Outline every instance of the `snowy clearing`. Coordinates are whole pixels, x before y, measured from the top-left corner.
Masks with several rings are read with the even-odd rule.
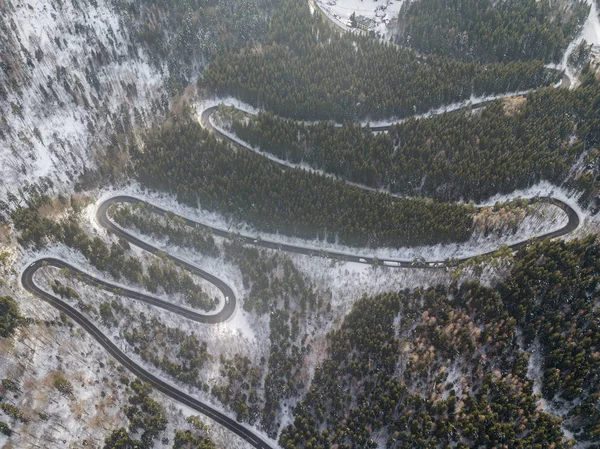
[[[389,37],[391,23],[396,22],[399,12],[404,0],[384,0],[380,1],[368,0],[316,0],[315,3],[320,8],[330,21],[347,31],[356,31],[356,29],[348,26],[351,15],[354,13],[357,19],[361,19],[366,29],[374,31],[385,37]]]

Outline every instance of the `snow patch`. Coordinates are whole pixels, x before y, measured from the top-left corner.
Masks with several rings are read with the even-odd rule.
[[[559,65],[549,65],[550,68],[556,68],[560,70],[565,70],[565,74],[569,80],[571,87],[576,87],[578,83],[577,72],[571,67],[569,67],[568,62],[570,56],[577,46],[585,39],[588,44],[592,44],[597,47],[600,46],[600,19],[597,8],[596,0],[588,0],[588,4],[590,5],[590,12],[579,35],[570,43]]]

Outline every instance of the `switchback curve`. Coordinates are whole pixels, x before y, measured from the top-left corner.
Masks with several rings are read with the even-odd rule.
[[[235,310],[236,300],[234,292],[224,281],[186,261],[170,254],[165,254],[175,264],[209,281],[219,288],[226,299],[223,307],[217,314],[205,315],[151,296],[110,283],[89,274],[59,259],[47,258],[36,260],[23,271],[20,281],[26,290],[44,300],[54,307],[68,316],[81,326],[110,354],[133,374],[152,385],[155,389],[191,408],[209,417],[233,432],[257,449],[273,449],[270,445],[254,433],[228,416],[182,391],[144,369],[124,353],[91,322],[75,308],[37,286],[33,278],[36,271],[46,265],[70,269],[87,282],[105,290],[124,295],[203,323],[219,323],[229,318]],[[396,259],[380,260],[372,256],[351,254],[330,250],[317,250],[313,248],[270,241],[247,235],[237,235],[243,243],[309,256],[318,255],[345,261],[376,265],[383,263],[391,267],[416,267],[413,261]],[[109,207],[114,204],[123,203],[135,204],[143,203],[155,213],[162,215],[169,214],[168,210],[131,196],[121,195],[106,199],[97,209],[96,218],[99,224],[114,234],[147,251],[157,255],[165,256],[163,251],[129,233],[112,222],[108,216]],[[568,222],[563,228],[528,240],[509,245],[515,251],[533,241],[538,241],[562,236],[574,231],[579,226],[580,220],[575,210],[563,201],[548,196],[535,199],[556,205],[565,211],[568,217]],[[216,235],[227,238],[232,236],[229,231],[200,223],[185,217],[181,217],[187,225],[206,228]],[[216,133],[240,146],[241,145],[211,125],[209,117],[217,108],[210,108],[202,112],[202,121]],[[440,268],[445,266],[444,261],[427,261],[426,266]],[[472,257],[465,257],[456,261],[463,262]],[[479,254],[484,255],[494,252],[490,251]]]
[[[47,258],[36,260],[23,271],[21,282],[25,289],[67,315],[83,328],[110,354],[133,374],[142,380],[149,383],[157,390],[187,406],[209,417],[233,432],[257,449],[273,449],[270,445],[254,433],[228,416],[182,391],[146,370],[126,355],[90,321],[75,308],[37,286],[33,279],[36,271],[42,267],[48,265],[71,270],[84,280],[103,289],[127,296],[181,315],[192,320],[205,323],[217,323],[228,319],[235,310],[236,300],[234,292],[224,281],[186,261],[170,254],[165,255],[177,265],[215,284],[223,293],[226,299],[223,309],[216,314],[204,315],[157,298],[107,282],[83,271],[59,259]],[[121,203],[143,203],[155,213],[165,216],[169,211],[135,197],[122,195],[107,199],[98,207],[96,217],[99,224],[116,235],[141,248],[154,254],[165,256],[164,252],[120,228],[108,218],[108,210],[111,205]],[[383,262],[374,257],[349,254],[335,251],[323,250],[317,252],[312,248],[280,243],[249,236],[237,236],[243,243],[310,256],[318,254],[331,258],[374,265]],[[510,245],[511,249],[516,250],[533,240],[541,240],[565,235],[576,229],[579,224],[579,218],[576,212],[566,203],[554,198],[539,198],[538,200],[555,204],[567,213],[569,220],[565,227],[536,238]],[[181,217],[189,226],[200,226],[210,230],[213,234],[223,237],[231,237],[229,231],[200,223],[185,217]],[[402,267],[414,267],[414,262],[405,260],[389,260],[389,266]],[[428,263],[438,268],[444,266],[442,261]],[[457,262],[469,260],[464,257]]]
[[[390,266],[405,268],[415,267],[413,260],[391,258],[379,259],[373,256],[332,250],[318,249],[311,247],[284,243],[262,239],[256,236],[235,234],[235,236],[243,243],[265,248],[312,256],[318,255],[344,261],[375,265],[388,262]],[[104,227],[135,244],[151,246],[132,236],[110,220],[108,216],[108,211],[111,205],[120,203],[135,204],[144,204],[145,208],[158,215],[163,216],[172,212],[141,199],[126,195],[119,195],[110,198],[101,203],[97,211],[97,220]],[[566,235],[577,229],[580,223],[579,217],[575,210],[568,204],[558,199],[550,197],[539,197],[534,200],[555,205],[567,213],[568,223],[560,229],[507,246],[515,251],[531,242],[554,238]],[[220,237],[231,238],[233,233],[224,229],[204,224],[183,216],[177,216],[189,226],[201,227]],[[446,265],[444,260],[431,260],[426,263],[440,268]],[[476,256],[454,259],[460,263],[471,259]],[[493,254],[495,250],[479,253],[478,256]],[[159,251],[154,247],[154,251]]]
[[[216,277],[217,287],[221,289],[226,299],[223,309],[216,314],[204,315],[157,298],[107,282],[83,271],[76,267],[56,258],[44,258],[35,261],[24,270],[21,277],[21,283],[26,290],[45,301],[80,325],[91,336],[114,358],[138,378],[150,384],[157,390],[169,397],[212,419],[240,437],[257,449],[275,449],[252,431],[228,416],[205,403],[184,392],[145,369],[125,354],[89,320],[79,311],[67,303],[37,286],[34,280],[35,273],[41,268],[49,265],[61,269],[65,268],[70,270],[87,282],[109,291],[125,296],[162,308],[199,322],[208,323],[219,323],[229,318],[235,309],[236,302],[234,293],[229,286]],[[189,268],[193,273],[209,280],[213,276],[192,265],[173,256],[168,256],[182,267]],[[152,247],[154,253],[160,251]],[[130,235],[132,244],[135,238]]]

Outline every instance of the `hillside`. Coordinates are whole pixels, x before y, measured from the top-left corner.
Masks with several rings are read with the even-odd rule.
[[[582,1],[436,1],[387,2],[268,0],[0,0],[0,448],[180,449],[593,448],[600,446],[600,335],[598,328],[600,265],[600,22],[595,5]],[[373,24],[356,11],[375,17]]]
[[[2,63],[0,74],[0,146],[2,190],[16,191],[37,183],[44,190],[53,186],[72,187],[83,174],[96,168],[96,162],[113,138],[130,132],[134,134],[164,118],[172,105],[172,98],[194,79],[215,53],[227,45],[235,48],[239,39],[244,42],[260,34],[262,19],[253,1],[197,2],[182,6],[168,2],[150,5],[142,1],[92,0],[60,1],[51,3],[11,0],[0,3],[0,52]],[[204,11],[203,17],[190,16]]]

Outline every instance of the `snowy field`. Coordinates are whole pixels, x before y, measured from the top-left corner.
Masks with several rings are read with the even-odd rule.
[[[593,44],[595,49],[600,49],[600,17],[598,11],[597,5],[595,0],[589,0],[590,7],[590,13],[578,37],[570,43],[565,53],[561,62],[558,66],[552,65],[550,67],[565,71],[565,73],[569,80],[572,87],[578,86],[577,74],[575,70],[568,66],[568,60],[570,55],[583,40],[586,40],[588,44]]]
[[[387,36],[389,31],[388,26],[392,21],[397,19],[403,0],[382,0],[378,1],[372,0],[315,0],[316,4],[326,15],[330,20],[343,29],[348,30],[353,30],[348,25],[350,16],[354,13],[357,18],[362,16],[372,21],[369,29],[379,33],[383,36]]]

